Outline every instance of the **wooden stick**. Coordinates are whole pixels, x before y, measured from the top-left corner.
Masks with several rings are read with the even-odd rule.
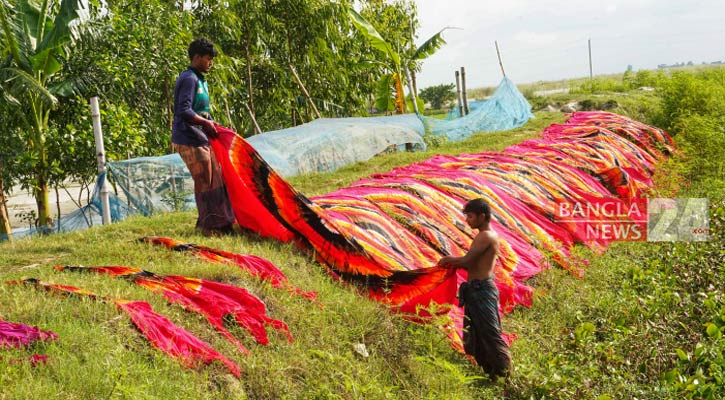
[[[311,97],[300,79],[295,69],[292,64],[289,64],[289,68],[290,68],[297,83],[300,87],[314,111],[318,119],[322,118]]]
[[[457,69],[455,72],[456,85],[457,89],[457,102],[459,113],[459,117],[463,117],[463,108],[461,94],[460,81],[460,77],[459,75],[460,73]]]
[[[249,114],[255,128],[255,135],[263,133],[258,124],[255,117],[247,103],[243,103]]]

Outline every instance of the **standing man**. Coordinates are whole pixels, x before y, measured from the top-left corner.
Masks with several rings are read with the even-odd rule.
[[[192,175],[198,215],[196,229],[206,236],[214,236],[233,232],[234,216],[222,176],[220,166],[209,144],[209,138],[217,137],[216,127],[210,114],[210,102],[207,83],[204,76],[211,68],[213,59],[218,53],[213,44],[208,40],[203,38],[192,41],[187,50],[191,65],[177,79],[174,90],[174,116],[172,128],[172,142]]]
[[[438,266],[467,269],[468,273],[468,281],[460,285],[459,292],[459,303],[465,309],[463,340],[465,352],[474,357],[479,366],[492,377],[509,376],[511,371],[511,357],[508,345],[503,340],[498,309],[499,303],[499,294],[494,281],[494,267],[499,251],[499,236],[490,228],[491,212],[490,206],[482,199],[475,199],[468,202],[463,209],[467,223],[471,228],[479,230],[467,254],[461,257],[446,256],[439,260]]]

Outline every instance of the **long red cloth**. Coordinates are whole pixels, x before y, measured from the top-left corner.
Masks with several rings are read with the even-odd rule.
[[[43,282],[36,279],[25,279],[18,281],[9,281],[8,284],[25,284],[32,285],[50,292],[83,296],[96,300],[113,303],[128,315],[138,330],[143,333],[152,345],[167,354],[179,360],[184,366],[191,367],[199,363],[208,364],[216,360],[224,364],[235,377],[241,377],[241,371],[238,365],[216,351],[208,344],[184,329],[176,325],[165,317],[153,311],[149,303],[138,301],[132,301],[101,296],[87,290],[72,286]]]

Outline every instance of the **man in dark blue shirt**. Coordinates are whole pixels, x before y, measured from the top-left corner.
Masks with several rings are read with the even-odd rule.
[[[190,60],[190,67],[178,77],[174,91],[174,118],[172,126],[172,143],[187,166],[192,176],[198,213],[196,227],[204,235],[217,235],[233,232],[234,216],[222,175],[220,166],[209,144],[209,139],[217,136],[216,128],[210,113],[210,102],[207,83],[204,76],[211,68],[213,58],[218,54],[213,44],[206,39],[196,39],[189,46],[188,53]]]

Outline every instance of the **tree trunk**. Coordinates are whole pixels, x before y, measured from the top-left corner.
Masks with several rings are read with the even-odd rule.
[[[256,120],[256,115],[254,106],[253,95],[252,69],[252,63],[250,51],[251,31],[248,31],[245,44],[245,53],[247,68],[248,94],[248,105],[250,112]],[[253,134],[259,133],[255,126]]]
[[[38,174],[36,183],[37,187],[33,190],[38,212],[38,217],[37,226],[43,230],[47,229],[51,222],[50,214],[49,191],[47,180],[45,176],[39,175]]]
[[[5,196],[4,185],[1,174],[0,177],[0,236],[7,235],[7,240],[12,242],[12,232],[7,211],[6,200]]]
[[[418,90],[417,85],[417,81],[416,72],[414,71],[410,71],[411,75],[411,79],[413,88],[413,91],[416,97],[417,97],[417,92]]]
[[[57,210],[56,219],[56,230],[59,234],[60,232],[61,226],[60,222],[61,216],[60,197],[59,194],[58,185],[57,182],[54,186],[54,188],[56,199],[56,212]]]
[[[414,113],[419,114],[420,112],[418,108],[417,101],[417,96],[413,87],[412,80],[412,78],[407,81],[409,91],[410,91],[411,102],[413,107]],[[410,77],[410,72],[408,72],[408,73]]]
[[[41,228],[44,232],[52,222],[50,210],[48,180],[48,164],[45,139],[48,131],[48,121],[49,111],[43,110],[40,114],[42,119],[37,130],[37,135],[34,146],[37,151],[39,161],[35,168],[35,179],[33,192],[36,202],[38,213],[37,227]]]
[[[236,129],[235,125],[232,120],[231,114],[227,99],[225,97],[223,100],[225,108],[227,119],[229,124],[229,128],[236,131]]]
[[[297,83],[305,96],[318,119],[322,117],[321,116],[309,93],[300,78],[292,64],[289,64],[289,67]]]
[[[170,83],[168,74],[166,74],[164,80],[164,91],[166,103],[166,109],[168,121],[168,125],[169,133],[171,133],[173,125],[173,114],[171,102]],[[174,146],[170,140],[169,144],[170,146],[169,150],[169,154],[174,154]]]

